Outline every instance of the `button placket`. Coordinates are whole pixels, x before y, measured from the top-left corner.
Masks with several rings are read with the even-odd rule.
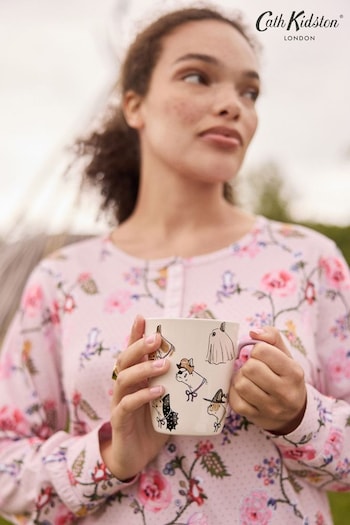
[[[181,317],[182,309],[183,298],[184,278],[184,265],[182,261],[178,261],[172,265],[168,268],[167,283],[167,287],[165,297],[164,317]]]

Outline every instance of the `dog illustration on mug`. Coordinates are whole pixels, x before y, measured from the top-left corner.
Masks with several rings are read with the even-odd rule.
[[[223,390],[220,388],[215,394],[212,399],[208,399],[204,398],[204,400],[210,403],[207,409],[207,413],[215,418],[214,427],[214,431],[217,432],[221,427],[222,423],[225,418],[226,414],[226,406],[227,394],[224,394]]]
[[[178,371],[176,374],[176,380],[182,383],[187,387],[185,392],[187,396],[187,401],[192,401],[198,396],[198,392],[201,387],[207,383],[207,379],[199,373],[195,371],[195,368],[193,358],[182,358],[179,364],[177,364]]]
[[[152,407],[156,410],[157,414],[157,418],[158,427],[162,429],[162,426],[166,425],[166,429],[170,431],[176,429],[178,422],[179,417],[177,412],[172,409],[170,405],[170,394],[166,394],[164,397],[156,399],[152,403]]]

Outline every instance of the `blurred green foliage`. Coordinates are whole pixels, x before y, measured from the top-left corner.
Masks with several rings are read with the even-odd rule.
[[[315,223],[306,223],[306,225],[322,233],[335,241],[335,242],[342,252],[349,265],[350,265],[350,226],[344,226],[344,227],[332,225],[327,225]],[[350,517],[349,522],[350,524]]]
[[[333,519],[334,521],[334,525],[349,525],[350,519],[350,493],[329,493],[329,499],[331,507]]]
[[[267,163],[258,170],[252,171],[247,175],[236,193],[238,202],[255,213],[278,221],[295,223],[296,222],[301,223],[293,218],[292,207],[293,200],[298,197],[293,190],[287,184],[280,170],[276,164],[272,163]],[[333,239],[342,252],[349,265],[350,263],[350,225],[344,227],[335,225],[314,223],[315,222],[304,222],[303,225],[316,230]],[[245,199],[239,192],[245,193]]]

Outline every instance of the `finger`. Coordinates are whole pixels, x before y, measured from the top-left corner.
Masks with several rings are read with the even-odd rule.
[[[272,369],[273,364],[270,367],[257,359],[251,359],[241,369],[239,373],[234,379],[234,384],[241,395],[257,406],[264,406],[256,403],[249,397],[241,391],[241,381],[246,380],[266,394],[279,405],[285,405],[293,409],[294,406],[299,407],[304,401],[306,392],[305,387],[304,372],[301,366],[297,362],[292,361],[278,350],[274,349],[274,351],[279,353],[289,365],[285,375],[278,369],[279,374]],[[244,381],[242,386],[245,388]],[[252,391],[256,392],[256,388]]]
[[[122,370],[119,374],[116,382],[118,386],[114,389],[113,396],[113,400],[116,405],[126,396],[139,391],[148,387],[148,379],[157,377],[165,373],[168,369],[170,365],[169,361],[165,359],[160,359],[158,360],[148,360]]]
[[[154,352],[159,348],[160,342],[160,338],[159,334],[153,334],[146,338],[142,337],[135,342],[125,350],[118,355],[114,368],[112,377],[119,386],[127,370],[140,363],[149,362],[148,355]]]
[[[160,336],[157,334],[152,334],[147,337],[143,337],[145,325],[145,321],[143,317],[138,315],[135,319],[132,327],[129,339],[129,345],[127,349],[119,353],[115,365],[115,376],[118,376],[125,369],[139,362],[148,360],[148,355],[158,349],[160,342]]]
[[[268,343],[271,345],[276,347],[289,357],[293,357],[292,356],[279,330],[274,327],[270,326],[266,326],[261,329],[250,330],[250,335],[253,339],[264,342]]]
[[[268,428],[278,428],[281,424],[286,424],[293,420],[296,415],[300,414],[305,405],[305,399],[302,390],[288,389],[288,391],[280,392],[276,395],[263,389],[243,374],[236,383],[234,383],[230,392],[230,402],[231,406],[236,412],[249,418],[253,418],[252,421],[258,423],[259,419],[262,425],[268,425]]]
[[[145,327],[145,322],[144,318],[140,315],[137,315],[132,326],[130,335],[129,340],[129,345],[133,344],[135,342],[141,338],[143,336]]]
[[[257,360],[261,361],[277,376],[282,379],[288,379],[288,383],[298,383],[304,381],[305,374],[300,364],[291,357],[280,351],[280,349],[274,346],[272,346],[266,343],[258,343],[254,348],[251,355],[252,361]]]
[[[150,388],[145,388],[141,389],[134,393],[125,395],[120,401],[112,410],[112,419],[115,423],[120,420],[123,424],[123,425],[127,424],[128,417],[134,417],[135,412],[150,402],[160,397],[164,394],[164,387],[160,385],[156,385]]]
[[[237,413],[248,418],[256,418],[259,414],[258,408],[252,403],[247,400],[241,393],[241,392],[236,389],[235,385],[232,385],[230,389],[230,405],[233,410]]]
[[[251,366],[254,362],[259,361],[263,363],[277,375],[282,377],[289,376],[292,372],[295,365],[295,361],[284,353],[278,348],[267,343],[262,342],[256,344],[253,349],[249,360],[244,364]]]
[[[240,391],[241,381],[244,385],[247,382],[257,388],[270,395],[272,393],[277,389],[282,378],[272,370],[270,366],[263,361],[252,357],[240,370],[239,373],[235,376],[234,381],[235,387]]]

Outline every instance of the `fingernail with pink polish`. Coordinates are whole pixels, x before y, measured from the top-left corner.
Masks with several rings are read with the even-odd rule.
[[[261,335],[265,333],[266,333],[264,328],[256,327],[258,328],[255,328],[251,330],[250,329],[250,333],[252,333],[256,335]]]
[[[167,359],[157,359],[152,362],[154,368],[155,368],[159,369],[164,367],[166,360]]]
[[[163,387],[161,386],[154,386],[150,388],[150,392],[152,396],[158,396],[162,395],[163,391]]]

